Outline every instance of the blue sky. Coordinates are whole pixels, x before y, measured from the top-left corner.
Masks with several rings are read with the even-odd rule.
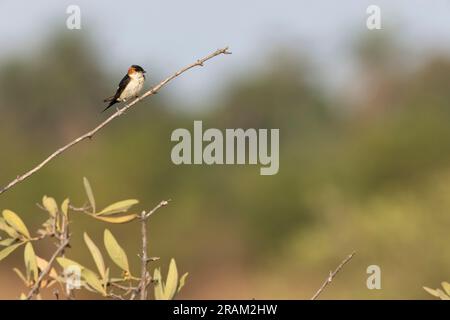
[[[170,89],[172,94],[194,102],[219,90],[224,80],[241,75],[264,61],[265,54],[279,43],[287,43],[311,55],[324,73],[334,75],[325,79],[331,84],[345,80],[352,68],[352,59],[346,55],[353,35],[368,32],[379,32],[394,31],[410,49],[408,54],[420,56],[434,49],[448,49],[450,45],[450,0],[389,0],[379,1],[351,0],[343,1],[323,0],[307,1],[295,0],[275,1],[255,0],[239,1],[235,0],[219,1],[194,0],[188,1],[159,1],[131,0],[116,2],[100,0],[92,1],[48,1],[2,0],[0,4],[0,58],[13,54],[36,50],[49,33],[54,32],[56,28],[65,28],[67,5],[74,4],[80,6],[82,15],[82,30],[73,32],[89,33],[104,59],[105,66],[116,72],[121,72],[133,63],[144,65],[146,69],[156,69],[160,75],[168,73],[219,47],[229,45],[233,52],[232,58],[226,57],[209,65],[207,71],[197,71],[173,84]],[[365,26],[366,8],[372,4],[380,5],[382,12],[383,31],[368,31]]]

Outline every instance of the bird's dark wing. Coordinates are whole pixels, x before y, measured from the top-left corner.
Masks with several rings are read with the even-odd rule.
[[[131,79],[128,75],[127,73],[122,79],[120,82],[115,95],[114,98],[114,100],[117,100],[120,96],[123,91],[130,81]]]
[[[130,81],[131,79],[128,75],[127,73],[122,79],[120,82],[116,92],[114,96],[106,99],[105,98],[104,102],[110,102],[109,104],[102,112],[106,110],[113,105],[118,102],[120,102],[118,100],[121,94]]]

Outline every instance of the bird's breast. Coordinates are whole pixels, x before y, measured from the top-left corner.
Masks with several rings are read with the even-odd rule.
[[[120,100],[125,100],[138,94],[142,88],[144,83],[144,78],[142,77],[140,78],[132,78],[127,85],[123,91],[120,96]]]

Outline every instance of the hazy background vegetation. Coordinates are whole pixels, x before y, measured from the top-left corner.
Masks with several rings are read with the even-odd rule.
[[[222,41],[220,31],[215,36],[216,41],[198,48],[187,43],[182,62],[164,64],[148,58],[141,62],[135,60],[139,44],[130,51],[133,60],[114,66],[104,45],[100,22],[84,25],[81,31],[65,30],[64,6],[61,17],[51,19],[43,41],[32,41],[22,49],[0,55],[0,179],[1,185],[31,167],[61,145],[91,128],[104,118],[101,100],[110,94],[129,64],[140,64],[150,71],[150,84],[222,45],[230,45],[234,55],[218,58],[203,68],[187,74],[113,123],[91,141],[80,144],[31,178],[0,197],[0,207],[14,210],[31,226],[38,226],[46,217],[35,205],[45,193],[61,201],[68,195],[74,203],[84,203],[82,176],[89,178],[101,206],[120,199],[139,198],[141,209],[147,209],[168,197],[174,201],[150,219],[151,255],[162,257],[155,265],[167,266],[171,257],[176,257],[180,272],[188,271],[191,275],[179,298],[309,298],[333,268],[349,253],[356,249],[356,256],[324,294],[325,298],[429,298],[421,286],[437,287],[440,281],[450,279],[450,253],[447,247],[450,235],[450,53],[433,47],[418,60],[405,44],[401,26],[370,32],[364,28],[365,9],[347,37],[346,56],[353,66],[345,81],[337,79],[334,68],[326,69],[303,44],[321,40],[312,35],[301,40],[287,32],[276,39],[269,38],[255,53],[255,60],[237,65],[232,59],[239,59],[240,43],[229,36]],[[258,166],[174,166],[170,160],[171,132],[180,127],[191,129],[194,119],[203,121],[203,127],[230,128],[280,128],[280,172],[274,176],[260,176]],[[82,229],[100,244],[105,225],[80,215],[73,217],[73,241],[68,256],[86,264],[92,263],[82,240]],[[23,261],[19,251],[0,263],[0,298],[16,298],[23,289],[11,268]],[[139,237],[137,223],[111,228],[130,253],[138,253]],[[365,269],[373,263],[382,268],[382,290],[367,290]],[[195,96],[185,100],[176,86],[186,87],[192,76],[195,80]],[[156,47],[165,47],[164,41],[152,43],[151,33],[140,30],[140,40]],[[43,255],[48,257],[54,248],[41,247]],[[155,32],[164,33],[164,27],[152,26]],[[216,84],[213,89],[207,82],[213,78]],[[328,59],[339,59],[339,55],[330,54]],[[141,20],[142,29],[148,22]]]

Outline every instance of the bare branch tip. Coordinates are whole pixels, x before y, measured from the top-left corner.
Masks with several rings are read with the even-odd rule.
[[[223,54],[232,54],[231,50],[230,52],[229,50],[229,46],[224,47],[223,49],[219,49],[219,51]]]
[[[341,270],[352,258],[356,252],[357,251],[354,251],[344,259],[338,266],[334,271],[330,271],[329,275],[322,285],[317,291],[311,299],[312,300],[316,300],[317,298],[333,280],[334,278]]]

